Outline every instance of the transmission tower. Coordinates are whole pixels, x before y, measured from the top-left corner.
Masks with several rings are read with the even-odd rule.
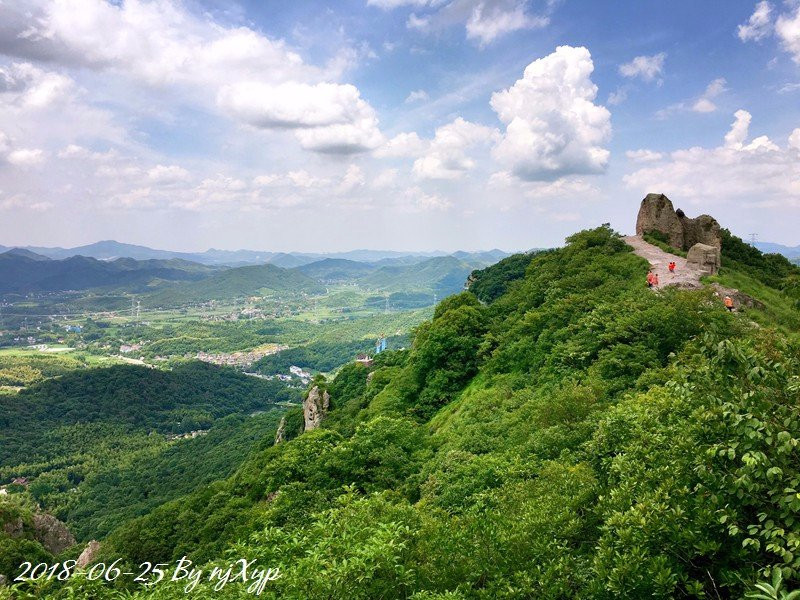
[[[750,238],[750,241],[751,245],[755,245],[755,244],[757,240],[757,233],[751,233],[749,234]]]
[[[140,308],[141,302],[137,300],[136,305],[136,321],[139,322],[140,318]]]

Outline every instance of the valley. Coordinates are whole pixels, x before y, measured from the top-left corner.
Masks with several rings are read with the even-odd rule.
[[[468,263],[468,257],[384,257],[374,264],[330,257],[288,269],[274,264],[206,266],[179,258],[142,258],[142,248],[134,248],[139,258],[46,257],[23,249],[0,254],[0,271],[7,286],[0,291],[0,492],[63,520],[78,542],[104,538],[119,524],[145,514],[200,487],[228,477],[273,434],[286,411],[300,405],[310,378],[333,374],[360,355],[375,352],[376,339],[385,338],[388,349],[395,351],[410,346],[412,330],[431,316],[435,299],[460,291],[472,267],[485,266],[494,254]],[[10,557],[0,555],[0,573],[9,574]]]

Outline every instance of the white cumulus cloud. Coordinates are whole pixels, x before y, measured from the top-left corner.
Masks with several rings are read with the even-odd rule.
[[[721,77],[711,81],[701,95],[689,100],[671,105],[666,108],[659,110],[656,114],[657,118],[664,119],[676,112],[691,111],[699,113],[710,113],[716,111],[718,107],[714,100],[727,90],[727,83],[725,79]]]
[[[69,97],[74,93],[74,82],[68,77],[58,73],[45,71],[27,62],[21,63],[17,62],[5,67],[0,67],[0,97],[4,103],[13,104],[27,108],[42,108]]]
[[[529,11],[529,0],[367,0],[367,4],[388,10],[406,6],[420,10],[420,15],[416,12],[410,15],[407,21],[408,28],[426,32],[432,32],[456,25],[463,25],[467,39],[475,41],[482,47],[509,33],[523,29],[532,29],[545,27],[550,23],[549,15],[558,3],[554,1],[547,2],[543,14],[534,14]]]
[[[610,112],[604,107],[594,104],[598,89],[591,79],[594,66],[589,51],[582,47],[560,46],[554,53],[532,62],[526,67],[523,78],[507,89],[492,95],[491,104],[501,121],[506,124],[506,131],[493,151],[494,158],[504,167],[523,180],[554,180],[566,175],[600,173],[605,171],[610,153],[604,146],[611,136]]]
[[[788,141],[789,147],[799,152],[800,152],[800,128],[796,128],[790,135]]]
[[[428,146],[429,142],[420,138],[416,132],[407,132],[399,134],[388,140],[379,148],[375,152],[375,156],[382,158],[415,158],[422,154]]]
[[[757,4],[747,23],[738,26],[738,36],[742,41],[759,40],[769,35],[771,27],[771,13],[772,9],[771,5],[768,1],[764,0]]]
[[[799,129],[792,133],[786,147],[781,147],[764,135],[750,139],[751,114],[744,110],[735,112],[735,119],[725,137],[722,145],[712,148],[694,147],[672,152],[668,158],[653,165],[644,167],[625,176],[624,181],[628,187],[644,192],[660,189],[669,190],[671,194],[693,201],[707,203],[716,199],[722,199],[726,202],[736,199],[744,203],[751,202],[766,206],[800,206],[800,164],[796,145],[800,139]]]
[[[406,97],[405,102],[407,104],[416,102],[421,101],[427,100],[429,97],[428,93],[424,90],[414,90]]]
[[[166,185],[184,182],[190,180],[190,173],[185,169],[176,165],[157,165],[147,171],[147,176],[151,183]]]
[[[349,154],[374,149],[383,141],[374,109],[360,97],[359,89],[349,84],[320,83],[313,85],[291,82],[276,85],[254,82],[244,82],[221,88],[217,103],[226,111],[240,120],[252,126],[267,129],[294,129],[302,147],[320,152]]]
[[[44,161],[44,152],[40,149],[31,149],[22,148],[15,150],[13,150],[7,154],[6,158],[9,163],[18,166],[27,167],[39,165]]]
[[[479,2],[474,6],[466,24],[466,30],[467,38],[477,40],[481,46],[486,46],[498,38],[508,33],[522,29],[541,28],[549,25],[549,18],[545,16],[533,16],[526,13],[525,4],[521,2],[515,5],[505,6],[501,3],[493,2]]]
[[[458,117],[453,122],[437,128],[433,139],[428,146],[424,154],[415,160],[413,167],[413,173],[419,177],[429,179],[456,179],[475,166],[475,161],[467,155],[467,150],[480,143],[487,143],[497,138],[499,134],[496,129],[470,122]]]
[[[29,3],[0,3],[0,53],[111,74],[114,78],[168,94],[171,100],[181,99],[261,128],[316,128],[298,136],[302,147],[319,152],[348,153],[372,149],[381,143],[376,114],[353,85],[334,83],[353,62],[353,49],[332,57],[327,65],[320,67],[308,64],[282,40],[275,40],[247,27],[226,26],[214,21],[210,15],[191,12],[186,4],[175,0],[125,0],[115,4],[101,0],[33,0]],[[24,101],[33,104],[46,104],[66,91],[71,81],[53,73],[28,92]],[[0,94],[19,78],[19,73],[0,73]]]
[[[639,78],[645,81],[652,81],[662,75],[664,63],[667,54],[662,52],[651,56],[637,56],[630,62],[620,65],[619,70],[620,74],[629,78]]]
[[[794,62],[800,65],[800,4],[795,5],[794,13],[787,13],[780,16],[777,20],[775,26],[775,32],[779,39],[782,46],[786,52],[790,53]]]
[[[737,32],[738,36],[743,42],[754,41],[759,41],[773,34],[777,37],[779,43],[783,50],[790,54],[792,59],[795,63],[800,64],[800,4],[794,0],[787,0],[788,11],[779,15],[773,22],[772,16],[773,8],[769,1],[763,0],[757,3],[753,13],[746,24],[739,25]]]
[[[704,113],[716,111],[717,107],[713,100],[725,91],[726,91],[726,80],[723,78],[717,78],[710,83],[700,98],[697,99],[692,106],[692,111]]]

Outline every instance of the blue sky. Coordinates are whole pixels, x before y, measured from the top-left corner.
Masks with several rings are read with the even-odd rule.
[[[364,247],[394,249],[522,249],[558,244],[573,231],[607,222],[625,233],[632,229],[639,202],[647,191],[664,192],[691,216],[707,211],[740,236],[757,231],[760,240],[800,245],[800,1],[623,2],[562,0],[366,0],[342,2],[237,2],[225,0],[39,0],[24,2],[0,1],[0,244],[75,245],[110,238],[172,249],[239,248],[320,251]]]

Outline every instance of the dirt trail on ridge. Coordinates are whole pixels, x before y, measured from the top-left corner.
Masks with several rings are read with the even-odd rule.
[[[659,283],[657,287],[674,286],[686,288],[701,288],[700,278],[703,273],[698,269],[689,267],[685,258],[667,252],[647,242],[641,236],[627,236],[623,238],[626,243],[633,248],[635,254],[647,260],[650,264],[653,272],[658,275]],[[669,273],[668,264],[672,261],[676,263],[675,273]]]

